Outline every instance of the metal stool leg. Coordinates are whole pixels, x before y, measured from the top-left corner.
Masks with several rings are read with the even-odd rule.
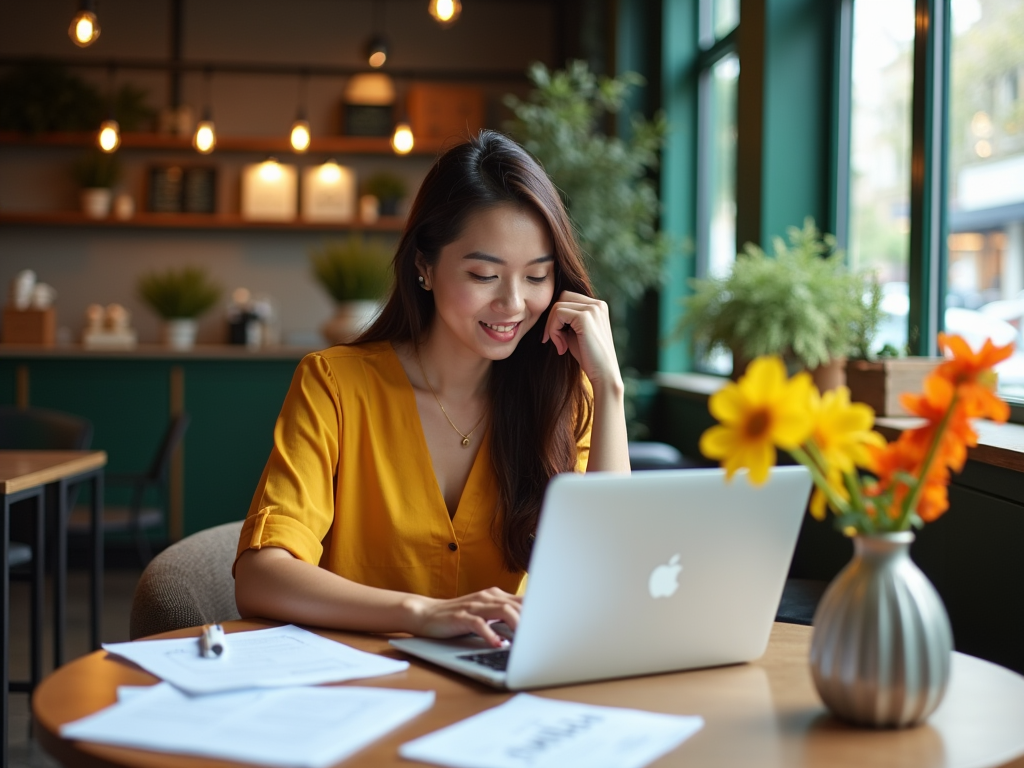
[[[0,520],[0,583],[2,602],[0,609],[0,652],[2,656],[0,663],[0,695],[3,700],[0,715],[0,762],[6,765],[7,761],[8,735],[9,649],[9,605],[10,587],[8,555],[10,540],[9,534],[10,498],[5,494],[2,499],[2,520]]]
[[[104,557],[103,542],[103,517],[102,513],[104,486],[104,479],[102,471],[95,471],[91,474],[90,483],[92,492],[91,505],[91,522],[93,557],[91,579],[92,602],[91,607],[91,644],[92,650],[99,650],[101,642],[101,626],[103,591],[103,561]]]
[[[65,648],[67,590],[67,538],[68,500],[69,484],[65,478],[56,483],[56,543],[53,592],[54,596],[54,669],[64,664]]]
[[[46,517],[45,494],[41,488],[39,494],[34,497],[35,507],[34,515],[35,521],[32,582],[31,580],[31,626],[30,635],[31,639],[29,688],[33,691],[42,680],[43,632],[43,620],[45,609],[45,528]]]

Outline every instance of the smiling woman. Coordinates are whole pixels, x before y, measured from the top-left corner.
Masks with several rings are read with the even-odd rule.
[[[500,133],[486,132],[441,156],[423,181],[393,262],[394,285],[380,317],[355,343],[307,356],[298,368],[275,429],[274,447],[243,528],[236,565],[236,599],[241,614],[344,629],[406,632],[440,638],[474,631],[495,646],[502,642],[488,624],[496,618],[517,625],[522,587],[545,486],[554,473],[573,471],[629,471],[621,381],[605,303],[594,299],[567,213],[551,181],[530,155]]]

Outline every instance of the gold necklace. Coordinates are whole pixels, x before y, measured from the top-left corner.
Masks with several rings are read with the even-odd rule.
[[[481,417],[471,430],[467,433],[462,433],[451,419],[430,383],[425,373],[418,351],[416,349],[416,357],[419,368],[426,384],[445,417],[453,429],[460,435],[462,439],[461,443],[464,448],[470,446],[470,438],[483,421],[486,415],[486,411]]]

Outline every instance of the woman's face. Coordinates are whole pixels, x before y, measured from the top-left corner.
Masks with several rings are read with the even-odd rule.
[[[544,221],[532,209],[506,204],[470,214],[459,238],[442,249],[434,266],[419,260],[417,265],[426,287],[434,293],[436,312],[431,334],[441,333],[488,360],[506,359],[550,305],[553,297],[555,264],[551,236]]]

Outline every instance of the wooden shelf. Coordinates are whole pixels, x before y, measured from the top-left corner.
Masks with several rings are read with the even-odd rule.
[[[395,155],[387,137],[314,136],[307,155]],[[55,132],[33,135],[7,131],[0,133],[0,145],[34,147],[88,147],[96,145],[96,132]],[[302,157],[293,153],[287,135],[276,137],[219,136],[213,156],[220,152],[243,152],[279,155],[282,159],[286,157]],[[196,152],[190,143],[192,138],[152,133],[123,133],[121,149],[170,150]],[[411,155],[433,155],[456,142],[452,140],[418,139]]]
[[[292,221],[247,221],[237,215],[219,214],[183,214],[139,213],[126,221],[114,218],[96,219],[89,218],[78,212],[48,212],[44,213],[0,213],[0,226],[40,226],[137,229],[246,230],[333,231],[356,231],[397,233],[402,231],[404,220],[400,217],[382,217],[373,224],[357,222],[348,223]]]

